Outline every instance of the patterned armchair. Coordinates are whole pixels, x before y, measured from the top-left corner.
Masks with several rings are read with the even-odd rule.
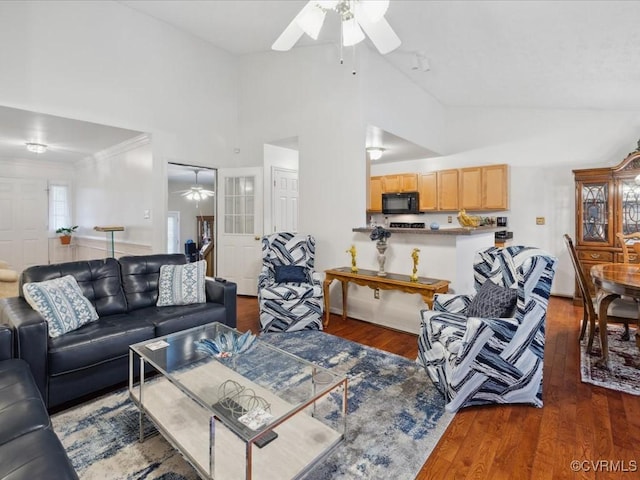
[[[262,237],[262,251],[263,265],[258,280],[258,296],[260,312],[261,332],[286,332],[310,329],[322,330],[323,304],[322,276],[314,270],[315,240],[312,236],[282,232]]]
[[[452,412],[467,406],[497,403],[523,403],[542,407],[542,383],[546,312],[557,259],[542,250],[529,247],[515,246],[502,249],[493,247],[477,253],[474,261],[475,295],[438,294],[434,302],[433,310],[422,310],[418,360],[424,367],[432,380],[448,401],[446,410]],[[483,318],[466,315],[474,302],[486,281],[517,291],[514,314],[503,318]],[[513,293],[503,288],[499,288],[502,292]],[[495,285],[487,285],[490,291]]]

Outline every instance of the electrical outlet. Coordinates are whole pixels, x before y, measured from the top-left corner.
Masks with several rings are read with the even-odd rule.
[[[544,225],[545,223],[545,217],[536,217],[536,225]]]
[[[380,299],[380,290],[379,288],[375,288],[374,291],[374,299]]]
[[[447,222],[450,223],[452,223],[452,216],[448,216],[447,218]]]

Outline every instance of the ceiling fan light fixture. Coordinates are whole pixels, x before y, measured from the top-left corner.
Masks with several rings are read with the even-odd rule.
[[[344,46],[352,46],[364,40],[365,36],[357,22],[355,17],[351,17],[342,21],[343,43]]]
[[[367,147],[366,150],[371,160],[379,160],[382,156],[385,150],[384,148],[380,147]]]
[[[46,152],[48,146],[44,144],[38,143],[29,142],[25,144],[28,151],[38,154]]]

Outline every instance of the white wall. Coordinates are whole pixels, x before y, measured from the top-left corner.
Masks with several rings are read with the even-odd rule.
[[[152,169],[136,181],[140,195],[149,196],[153,213],[149,238],[153,251],[164,251],[166,243],[166,163],[168,159],[194,165],[217,167],[232,165],[235,159],[232,152],[237,143],[237,74],[235,58],[203,41],[116,2],[0,2],[0,44],[12,47],[0,48],[0,104],[12,107],[152,133]]]

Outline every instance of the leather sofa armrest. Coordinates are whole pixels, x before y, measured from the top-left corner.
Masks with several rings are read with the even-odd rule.
[[[226,280],[218,278],[206,277],[205,287],[206,291],[207,302],[219,303],[225,306],[226,310],[226,318],[225,322],[227,326],[234,328],[237,326],[237,284]]]
[[[47,387],[48,365],[48,330],[46,322],[42,316],[37,312],[21,297],[13,297],[0,300],[0,322],[13,327],[14,341],[14,356],[23,359],[30,365],[31,371],[37,386],[46,404],[48,403]]]
[[[0,324],[0,361],[9,359],[13,358],[13,329],[8,325]]]

